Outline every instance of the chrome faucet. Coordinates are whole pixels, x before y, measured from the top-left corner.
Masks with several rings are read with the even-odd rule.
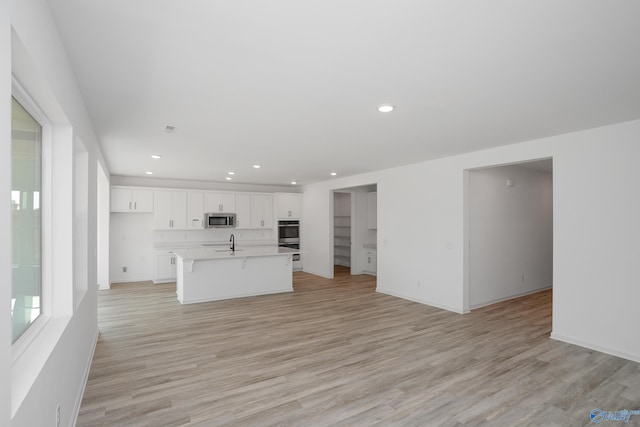
[[[231,244],[231,251],[234,252],[235,252],[235,238],[234,234],[231,234],[229,242],[230,240]]]

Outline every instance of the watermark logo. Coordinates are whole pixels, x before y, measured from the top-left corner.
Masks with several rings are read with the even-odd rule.
[[[615,411],[604,411],[600,409],[596,408],[591,411],[590,416],[591,422],[597,424],[601,423],[605,421],[623,421],[624,423],[628,423],[632,415],[640,415],[640,410],[627,410],[627,409]]]

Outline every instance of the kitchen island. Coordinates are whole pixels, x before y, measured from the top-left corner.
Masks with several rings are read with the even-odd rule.
[[[181,249],[175,251],[177,280],[177,297],[182,304],[186,304],[267,294],[293,291],[292,280],[292,256],[301,252],[298,250],[273,246],[239,247],[234,250],[218,247]]]

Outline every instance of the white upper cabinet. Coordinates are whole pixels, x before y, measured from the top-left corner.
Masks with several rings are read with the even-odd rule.
[[[182,230],[187,228],[187,191],[154,191],[154,229],[159,230],[165,230],[178,229]]]
[[[273,197],[270,195],[248,194],[236,194],[236,200],[237,228],[244,229],[269,229],[273,228]]]
[[[302,195],[298,194],[290,193],[291,194],[283,193],[277,193],[276,196],[277,211],[278,219],[300,219],[302,214]]]
[[[377,229],[377,192],[371,192],[367,194],[367,219],[368,229]]]
[[[251,195],[247,194],[236,194],[236,198],[235,202],[236,206],[236,228],[245,229],[251,228]]]
[[[251,224],[252,228],[273,228],[273,197],[270,195],[251,195]]]
[[[153,213],[153,191],[128,187],[112,187],[111,192],[111,212],[126,212],[149,213]]]
[[[235,213],[236,209],[235,204],[235,193],[227,193],[205,192],[204,195],[204,205],[205,213],[214,213],[218,212],[231,213]]]
[[[204,229],[204,192],[190,191],[187,198],[187,228],[194,229]]]

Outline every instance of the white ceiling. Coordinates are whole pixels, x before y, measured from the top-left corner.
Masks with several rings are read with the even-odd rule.
[[[450,0],[276,0],[272,1],[160,0],[48,0],[50,5],[110,169],[113,175],[143,176],[150,169],[154,177],[214,181],[223,181],[229,169],[236,172],[233,182],[270,184],[307,183],[330,179],[329,171],[344,176],[640,118],[640,1],[630,0],[609,1],[601,0],[472,1]],[[377,105],[391,102],[397,109],[388,115],[377,112]],[[165,133],[165,125],[176,125],[176,133]],[[160,161],[149,158],[155,152],[164,156]],[[264,166],[258,171],[251,167],[255,162]]]

